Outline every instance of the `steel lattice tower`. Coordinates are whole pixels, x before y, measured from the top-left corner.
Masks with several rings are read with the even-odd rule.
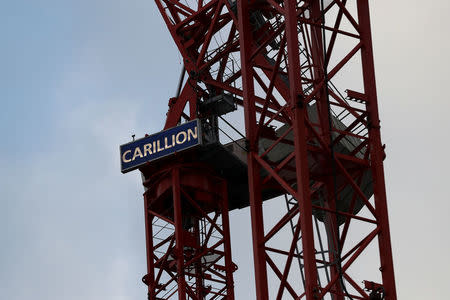
[[[160,163],[153,163],[140,169],[144,176],[148,273],[142,280],[149,286],[149,299],[234,299],[233,273],[237,267],[231,260],[229,210],[250,206],[257,299],[396,299],[396,295],[383,166],[384,150],[381,142],[368,0],[249,0],[154,0],[183,58],[186,79],[182,76],[177,97],[170,99],[165,128],[170,128],[189,120],[200,119],[208,147],[185,154],[177,154]],[[379,249],[380,283],[366,281],[364,288],[360,283],[367,278],[351,269],[359,257],[365,253],[371,243]],[[264,222],[266,200],[275,201],[288,209],[271,225]],[[358,237],[349,237],[354,226],[365,232]]]

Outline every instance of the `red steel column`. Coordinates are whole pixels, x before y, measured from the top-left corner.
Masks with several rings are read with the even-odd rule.
[[[315,300],[318,293],[318,277],[315,259],[314,236],[312,218],[312,209],[310,196],[309,177],[309,171],[307,159],[306,128],[305,124],[306,112],[306,104],[303,103],[304,97],[302,88],[300,75],[301,73],[299,57],[296,0],[285,0],[286,34],[287,38],[288,68],[290,91],[290,106],[294,113],[293,127],[295,151],[295,161],[297,181],[297,199],[300,211],[303,252],[305,268],[305,291],[307,300]]]
[[[253,70],[251,62],[252,38],[249,7],[249,1],[245,0],[238,0],[239,33],[241,60],[241,65],[243,92],[245,122],[248,152],[247,156],[248,172],[249,196],[251,216],[253,247],[255,277],[256,289],[256,295],[258,300],[268,300],[267,272],[264,247],[264,232],[260,175],[260,167],[253,157],[258,154],[258,149],[256,133],[256,114],[253,75]]]
[[[154,275],[155,267],[154,269],[153,250],[153,225],[152,227],[153,216],[149,216],[148,209],[148,201],[147,196],[144,196],[144,201],[145,223],[145,229],[147,248],[146,246],[147,262],[147,274],[148,295],[148,299],[155,299],[155,288]]]
[[[180,178],[180,172],[179,168],[174,168],[172,171],[172,189],[173,193],[174,215],[175,226],[176,248],[177,271],[178,293],[178,300],[186,300],[186,284],[185,280],[184,273],[183,237],[182,210],[181,201]]]
[[[197,287],[196,291],[196,295],[198,299],[202,299],[203,289],[203,280],[202,267],[200,262],[196,262],[195,264],[195,268],[196,286]],[[199,220],[195,220],[194,226],[194,230],[196,239],[196,241],[200,246],[200,227]]]
[[[221,208],[223,231],[224,244],[225,256],[225,262],[227,286],[226,288],[228,297],[227,300],[234,300],[234,285],[233,276],[234,268],[232,260],[231,249],[231,242],[229,221],[228,204],[228,200],[227,183],[223,180],[222,187],[222,195],[223,195]]]
[[[318,94],[317,110],[318,116],[321,126],[321,135],[326,144],[331,146],[332,138],[331,139],[330,108],[327,88],[328,90],[327,70],[324,43],[326,44],[325,33],[319,26],[311,26],[311,33],[312,37],[311,41],[312,45],[311,54],[313,59],[315,79],[319,82],[324,80],[325,84]],[[331,278],[338,275],[340,276],[338,263],[339,257],[338,248],[339,231],[337,219],[337,214],[326,212],[325,224],[328,240],[327,238],[329,252],[330,268]],[[336,187],[333,177],[336,175],[334,155],[330,146],[330,154],[327,158],[326,167],[326,174],[327,178],[325,180],[326,190],[324,206],[333,211],[336,210]],[[322,0],[313,0],[310,5],[311,7],[311,19],[314,21],[321,20],[320,24],[325,25],[325,16],[322,11],[321,4]],[[344,298],[340,280],[338,280],[335,285],[334,289],[336,293],[332,295],[333,300],[343,300]]]
[[[368,0],[358,0],[358,15],[361,39],[363,46],[361,53],[363,71],[364,89],[368,100],[367,104],[369,128],[370,157],[372,174],[374,183],[374,189],[375,209],[380,228],[380,233],[378,237],[380,256],[382,277],[386,300],[393,300],[397,299],[396,292],[392,254],[388,216],[383,161],[384,150],[381,143],[380,126],[378,111],[375,76],[372,43]]]

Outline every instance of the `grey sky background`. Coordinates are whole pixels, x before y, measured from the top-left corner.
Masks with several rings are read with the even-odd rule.
[[[122,175],[119,169],[118,145],[128,141],[134,132],[137,136],[158,131],[163,127],[168,99],[175,91],[182,61],[154,4],[151,0],[31,1],[1,1],[0,18],[0,36],[2,40],[0,51],[0,131],[2,138],[0,148],[0,298],[13,300],[30,299],[109,299],[113,300],[146,299],[146,290],[140,279],[146,272],[142,189],[138,172]],[[448,194],[450,158],[449,152],[450,122],[448,118],[450,107],[447,90],[450,84],[449,1],[396,1],[378,0],[371,2],[373,39],[383,142],[387,144],[385,165],[395,269],[399,299],[448,299],[448,270],[450,266],[450,200]],[[231,214],[233,259],[241,267],[235,274],[237,299],[254,299],[249,215],[246,209]]]

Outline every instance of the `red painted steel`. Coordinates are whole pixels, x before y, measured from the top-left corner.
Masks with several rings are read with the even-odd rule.
[[[234,299],[234,287],[232,274],[237,268],[231,260],[231,251],[229,227],[227,189],[226,183],[222,178],[216,177],[213,171],[201,164],[195,163],[169,163],[164,169],[159,171],[149,168],[142,169],[144,174],[152,174],[143,182],[147,189],[144,195],[147,249],[147,264],[148,274],[144,276],[143,280],[148,286],[148,299],[154,299],[208,299]]]
[[[215,96],[230,95],[239,107],[238,113],[245,126],[240,127],[246,139],[235,143],[245,150],[248,173],[249,201],[252,228],[256,294],[258,299],[370,299],[361,285],[366,276],[351,269],[365,253],[373,255],[367,247],[373,243],[378,247],[380,266],[378,293],[383,293],[386,300],[395,300],[396,296],[383,166],[384,152],[381,142],[369,14],[368,0],[257,0],[253,1],[231,0],[156,0],[157,6],[182,56],[188,77],[179,96],[171,99],[165,127],[169,128],[186,119],[200,118],[207,125],[216,130],[224,128],[215,116],[205,114],[199,109],[204,102]],[[219,271],[200,265],[199,256],[188,252],[201,251],[185,233],[184,203],[221,235],[222,257],[227,274],[214,282],[223,284],[222,295],[226,299],[233,299],[232,270],[226,189],[224,179],[217,179],[221,186],[212,192],[220,199],[214,207],[202,193],[188,193],[185,186],[197,180],[209,186],[207,177],[189,166],[188,177],[182,175],[187,169],[174,163],[146,182],[149,189],[145,194],[148,271],[144,281],[149,285],[149,299],[159,299],[157,294],[177,280],[178,299],[206,299],[204,294],[212,295],[202,282],[211,279],[205,270],[219,277]],[[285,194],[288,209],[271,225],[264,223],[265,207],[262,201]],[[156,217],[170,225],[173,233],[158,243],[153,223]],[[190,230],[198,239],[201,235],[201,226],[193,224]],[[358,225],[364,233],[359,236],[349,233]],[[161,201],[167,198],[174,205],[166,208]],[[216,223],[221,214],[223,227],[219,228]],[[162,271],[167,275],[167,281],[162,283]],[[193,265],[193,271],[186,272],[187,265]],[[196,278],[190,285],[185,278]],[[162,255],[155,254],[163,246]],[[348,89],[347,98],[341,93]],[[286,232],[289,228],[291,233],[288,239]]]
[[[371,168],[374,180],[374,194],[376,211],[381,233],[378,236],[381,265],[380,270],[382,274],[383,283],[383,287],[385,291],[386,299],[396,299],[396,293],[390,236],[385,183],[383,162],[384,154],[380,133],[380,120],[379,120],[374,66],[371,34],[369,9],[368,0],[358,0],[358,16],[361,21],[361,35],[364,42],[361,55],[363,69],[364,87],[365,93],[367,97],[368,125],[369,135],[369,146],[371,150]]]
[[[246,133],[248,144],[248,151],[247,155],[249,194],[251,217],[251,221],[253,236],[253,251],[257,299],[268,299],[268,290],[266,260],[264,251],[262,251],[264,234],[261,188],[260,167],[255,160],[255,156],[258,152],[257,136],[256,135],[257,131],[255,127],[256,121],[255,107],[257,102],[255,98],[253,76],[251,67],[247,65],[250,61],[253,49],[250,22],[249,1],[237,1],[239,17],[239,23],[238,21],[241,62],[241,72],[243,88],[243,99],[249,100],[244,102],[244,114]]]

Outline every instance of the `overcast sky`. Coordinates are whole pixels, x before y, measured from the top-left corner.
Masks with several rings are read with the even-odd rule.
[[[0,131],[2,136],[0,146],[0,298],[9,300],[98,299],[122,300],[147,298],[145,288],[140,279],[146,272],[142,189],[138,173],[120,174],[118,146],[130,140],[131,133],[138,136],[159,131],[164,123],[168,100],[175,92],[180,66],[180,57],[153,2],[149,0],[44,0],[34,1],[1,1],[0,12]],[[448,194],[450,160],[449,81],[450,26],[448,21],[450,6],[448,1],[398,1],[372,0],[372,26],[383,142],[387,144],[385,165],[395,269],[399,299],[447,299],[450,262],[450,198]],[[250,227],[247,209],[232,213],[233,256],[240,268],[235,274],[237,299],[252,298]]]

